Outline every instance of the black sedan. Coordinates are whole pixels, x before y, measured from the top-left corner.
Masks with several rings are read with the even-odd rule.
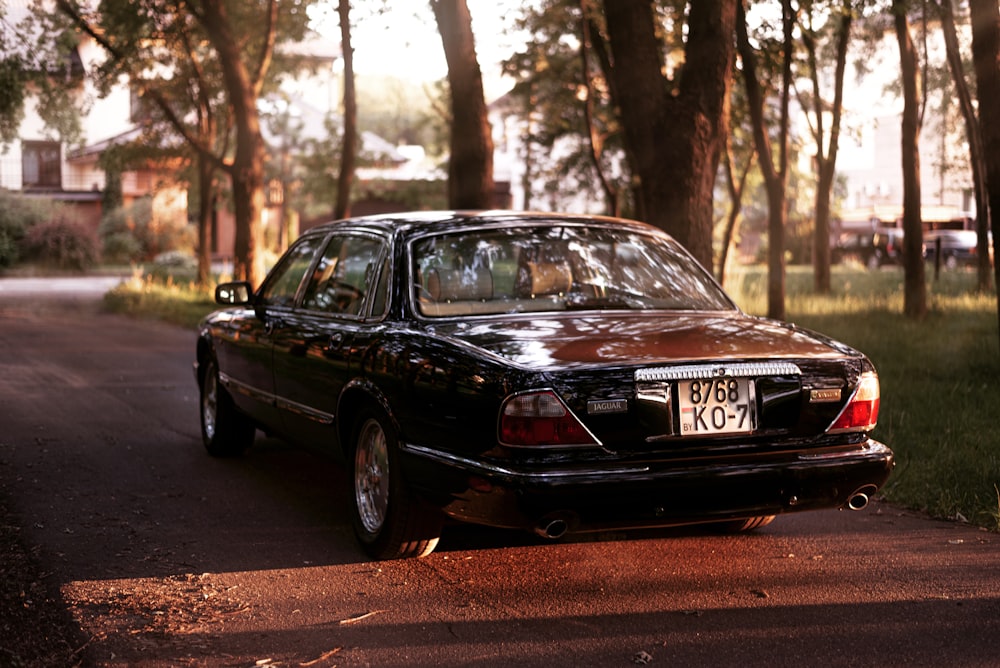
[[[649,225],[618,219],[550,214],[433,212],[379,216],[339,221],[308,230],[289,248],[256,291],[245,281],[218,285],[215,299],[228,307],[209,316],[200,326],[195,361],[204,445],[212,456],[236,456],[251,445],[257,430],[345,458],[350,471],[353,526],[363,547],[375,559],[422,556],[433,550],[448,520],[530,530],[554,540],[566,533],[711,522],[735,531],[761,527],[784,512],[829,508],[862,508],[887,479],[894,463],[891,449],[871,438],[881,397],[876,370],[863,354],[828,338],[784,323],[749,316],[738,309],[706,271],[675,240]]]

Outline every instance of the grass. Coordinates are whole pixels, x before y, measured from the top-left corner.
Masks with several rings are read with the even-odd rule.
[[[787,320],[830,335],[865,352],[879,369],[882,391],[880,420],[873,436],[891,446],[897,455],[897,467],[882,494],[891,501],[939,517],[961,519],[994,530],[1000,530],[1000,428],[996,425],[1000,410],[1000,341],[995,294],[974,295],[975,274],[963,271],[943,272],[939,280],[927,283],[931,310],[925,321],[917,322],[903,316],[902,272],[895,268],[873,272],[841,267],[835,269],[833,295],[819,296],[811,293],[812,269],[793,267],[787,273]],[[766,313],[766,274],[753,267],[736,276],[729,291],[747,312]]]
[[[194,329],[203,317],[218,308],[214,301],[214,287],[198,288],[193,282],[187,281],[176,282],[170,277],[163,279],[135,272],[131,277],[104,295],[104,307],[109,311],[129,314],[134,316],[154,318],[189,328]]]
[[[881,414],[874,436],[892,447],[897,457],[897,467],[881,495],[889,501],[939,517],[963,520],[993,530],[1000,530],[1000,389],[1000,336],[998,332],[996,296],[974,294],[975,275],[965,271],[943,272],[938,280],[928,280],[930,315],[921,323],[903,317],[902,271],[895,267],[872,272],[848,265],[834,268],[832,295],[820,296],[812,293],[812,273],[809,267],[789,267],[786,279],[786,317],[796,324],[828,334],[867,353],[879,370],[882,388]],[[136,276],[106,295],[105,304],[109,309],[192,327],[215,307],[209,290],[199,290],[190,284]],[[766,271],[758,266],[733,271],[726,289],[748,313],[766,314]]]

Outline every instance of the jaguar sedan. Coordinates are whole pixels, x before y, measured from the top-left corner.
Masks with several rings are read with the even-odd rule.
[[[257,289],[242,281],[218,285],[215,300],[226,306],[200,323],[195,362],[204,446],[212,456],[236,456],[251,446],[257,430],[343,458],[349,471],[352,526],[363,548],[375,559],[422,556],[432,552],[447,524],[457,521],[528,530],[552,540],[569,533],[711,522],[734,532],[762,527],[781,513],[830,508],[861,509],[890,476],[894,454],[871,437],[881,401],[878,376],[870,360],[855,349],[793,325],[749,316],[737,308],[709,274],[675,240],[652,226],[614,218],[514,212],[432,212],[356,218],[325,224],[300,235]]]

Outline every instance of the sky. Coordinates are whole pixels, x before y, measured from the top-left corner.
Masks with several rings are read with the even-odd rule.
[[[363,3],[353,3],[352,40],[355,50],[354,68],[357,75],[396,75],[410,80],[433,81],[447,77],[447,67],[440,38],[433,15],[427,2],[404,2],[396,0],[395,5],[404,8],[388,10],[380,16],[373,16],[366,11]],[[513,0],[467,0],[472,19],[478,57],[483,75],[487,97],[497,97],[510,86],[500,75],[499,62],[513,52],[512,39],[503,33],[519,3]],[[321,34],[339,41],[339,25],[336,14],[336,2],[330,1],[322,19],[317,20],[315,26]]]

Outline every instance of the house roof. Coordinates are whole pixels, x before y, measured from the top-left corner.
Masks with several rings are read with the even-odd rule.
[[[71,151],[67,154],[67,161],[71,162],[95,159],[113,146],[127,143],[133,141],[142,135],[142,127],[135,126],[130,129],[116,135]]]

